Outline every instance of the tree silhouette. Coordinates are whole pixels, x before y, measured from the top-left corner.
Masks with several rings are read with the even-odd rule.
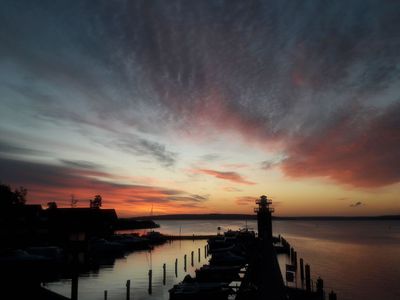
[[[55,202],[49,202],[47,203],[48,209],[57,209],[57,203]]]
[[[23,205],[26,203],[27,189],[23,187],[19,187],[19,188],[12,191],[11,187],[7,185],[0,183],[0,206],[3,207],[10,207]]]
[[[90,200],[90,208],[92,208],[99,209],[102,205],[102,199],[101,195],[96,195],[93,200]]]

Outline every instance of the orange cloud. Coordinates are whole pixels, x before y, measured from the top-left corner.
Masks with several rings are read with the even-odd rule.
[[[0,172],[0,178],[6,183],[18,186],[20,185],[25,186],[28,190],[28,203],[36,203],[44,205],[48,202],[55,201],[62,207],[69,206],[72,193],[78,201],[78,206],[89,206],[89,200],[96,194],[101,194],[103,198],[103,203],[104,207],[115,208],[119,211],[123,211],[127,214],[134,215],[139,215],[148,214],[153,205],[156,213],[176,213],[189,208],[192,210],[200,210],[204,208],[203,203],[208,200],[207,196],[191,194],[181,190],[153,186],[121,183],[110,181],[114,176],[106,172],[75,167],[58,165],[53,165],[41,163],[0,158],[0,165],[2,165]]]
[[[210,175],[220,179],[227,180],[237,183],[248,185],[253,185],[257,183],[253,182],[252,182],[245,179],[239,174],[235,172],[226,172],[213,170],[207,169],[196,169],[195,172],[198,173]]]
[[[239,205],[255,205],[256,198],[257,199],[259,198],[255,197],[249,196],[244,196],[242,197],[237,197],[236,200],[236,204]]]

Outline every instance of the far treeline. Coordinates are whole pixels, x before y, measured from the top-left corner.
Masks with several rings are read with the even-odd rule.
[[[255,220],[257,215],[243,214],[174,214],[172,215],[144,216],[133,218],[131,219],[144,220],[209,220]],[[384,216],[304,216],[294,217],[274,216],[272,220],[283,220],[288,221],[292,220],[317,221],[348,221],[355,220],[359,221],[380,220],[400,220],[400,215],[386,215]]]

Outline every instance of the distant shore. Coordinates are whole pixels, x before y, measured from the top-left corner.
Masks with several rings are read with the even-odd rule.
[[[152,218],[144,219],[146,218],[118,218],[115,227],[116,230],[129,230],[144,229],[157,228],[160,226],[154,222]]]
[[[129,219],[136,220],[255,220],[257,216],[248,214],[173,214],[169,215],[163,215],[149,216],[133,217]],[[400,215],[386,215],[382,216],[300,216],[296,217],[276,216],[272,218],[275,220],[283,220],[288,221],[292,220],[317,221],[354,221],[387,220],[400,220]]]

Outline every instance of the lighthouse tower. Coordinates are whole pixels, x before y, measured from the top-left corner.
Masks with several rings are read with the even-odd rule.
[[[258,237],[266,243],[271,243],[272,245],[272,212],[275,210],[270,206],[273,202],[264,195],[263,195],[259,198],[261,199],[256,200],[256,204],[258,204],[258,208],[255,208],[255,212],[257,213],[258,229]]]

